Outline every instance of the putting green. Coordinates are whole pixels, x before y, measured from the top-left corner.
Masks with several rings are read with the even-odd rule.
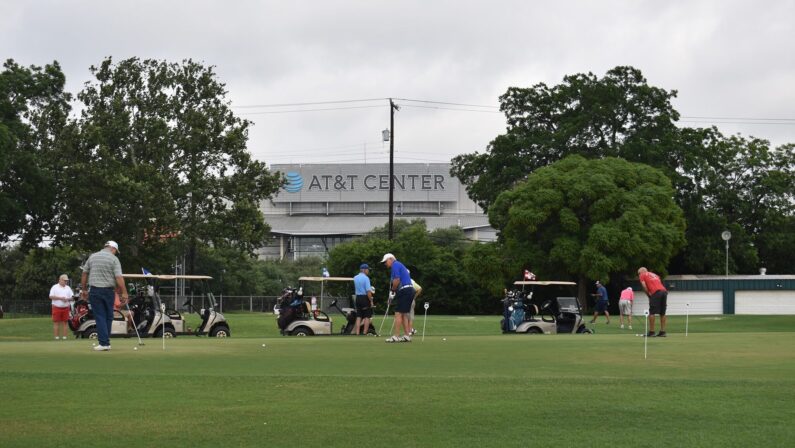
[[[648,340],[648,359],[643,359],[644,338],[634,337],[635,333],[601,324],[594,335],[497,335],[495,317],[467,319],[437,317],[430,321],[426,341],[390,345],[375,337],[253,337],[249,330],[262,331],[274,321],[259,315],[229,315],[234,337],[226,340],[186,337],[167,340],[163,351],[160,339],[148,340],[136,351],[136,339],[114,339],[112,352],[94,353],[88,340],[51,341],[41,340],[20,341],[22,328],[48,329],[46,319],[0,320],[0,376],[6,392],[0,410],[0,446],[235,446],[347,446],[357,442],[370,446],[684,446],[785,446],[795,439],[795,337],[793,316],[769,316],[690,321],[692,331],[687,338],[680,331],[685,319],[671,317],[669,338]],[[766,326],[775,331],[757,331]]]

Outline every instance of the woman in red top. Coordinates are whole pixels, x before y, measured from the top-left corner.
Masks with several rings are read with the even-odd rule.
[[[666,337],[665,331],[667,320],[666,312],[667,306],[667,291],[663,285],[659,276],[649,271],[644,267],[640,267],[638,273],[640,282],[649,299],[649,331],[646,337]],[[655,317],[658,313],[660,316],[660,332],[654,335]]]

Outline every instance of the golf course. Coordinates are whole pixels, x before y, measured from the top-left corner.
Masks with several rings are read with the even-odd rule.
[[[91,340],[52,341],[50,319],[41,317],[0,319],[0,373],[4,394],[0,410],[0,447],[262,446],[291,447],[373,446],[394,447],[658,446],[663,447],[789,446],[795,438],[795,316],[690,316],[685,336],[685,316],[670,316],[667,338],[642,338],[643,319],[636,317],[633,330],[619,330],[617,318],[607,325],[601,317],[592,335],[500,335],[498,316],[428,316],[425,339],[419,333],[411,343],[386,344],[383,337],[280,337],[272,314],[228,313],[232,337],[227,339],[185,336],[165,340],[157,339],[113,339],[111,352],[93,352]]]

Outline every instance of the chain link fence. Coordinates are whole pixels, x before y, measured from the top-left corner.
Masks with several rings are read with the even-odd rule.
[[[231,296],[223,294],[216,296],[218,312],[263,312],[272,313],[279,296]],[[1,300],[0,305],[6,318],[10,318],[26,316],[51,315],[51,304],[49,300],[42,301],[16,300]],[[198,310],[209,306],[206,296],[188,295],[184,297],[176,297],[172,295],[161,295],[161,299],[167,308],[172,308],[183,312],[190,311],[186,303],[190,303],[193,309]],[[337,309],[331,306],[332,301],[336,299],[340,308],[353,307],[352,297],[347,296],[324,296],[322,300],[318,297],[317,304],[319,309],[329,314],[339,313]],[[311,301],[310,297],[305,296],[306,301]]]

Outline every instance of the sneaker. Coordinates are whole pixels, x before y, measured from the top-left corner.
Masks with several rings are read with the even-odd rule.
[[[400,338],[400,342],[412,342],[411,337],[408,335],[404,335],[404,336]]]
[[[661,331],[657,333],[656,337],[667,337],[667,335],[665,331]]]
[[[100,345],[93,347],[94,352],[95,351],[109,351],[111,350],[111,346],[110,345],[106,346]]]
[[[410,333],[411,335],[415,335],[417,333],[416,329],[412,328]]]
[[[391,337],[386,339],[385,342],[390,343],[401,342],[401,340],[399,337],[395,336],[391,336]]]
[[[589,322],[590,324],[594,324],[595,322],[595,320],[590,320]]]
[[[64,340],[67,340],[67,336],[62,336],[63,341]]]
[[[655,333],[653,331],[649,331],[646,336],[647,337],[656,337]]]
[[[631,325],[627,328],[631,330],[632,330],[632,326]]]
[[[622,323],[620,326],[620,329],[624,329],[624,325]]]
[[[59,336],[55,336],[55,340],[59,340],[61,338]]]

